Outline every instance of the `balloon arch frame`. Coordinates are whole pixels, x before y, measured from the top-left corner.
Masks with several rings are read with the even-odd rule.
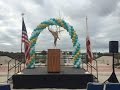
[[[64,28],[69,34],[72,40],[73,46],[74,49],[72,54],[73,56],[73,60],[74,60],[73,64],[75,68],[80,68],[81,61],[80,56],[80,45],[78,41],[78,37],[75,30],[74,30],[73,26],[72,26],[67,23],[62,19],[54,18],[52,18],[47,21],[41,22],[33,31],[30,38],[30,59],[27,65],[27,68],[33,68],[35,63],[35,46],[37,39],[39,35],[44,29],[50,25],[57,25]]]

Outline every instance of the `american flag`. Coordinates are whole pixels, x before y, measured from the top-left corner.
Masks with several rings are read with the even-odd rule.
[[[24,50],[25,56],[26,64],[28,64],[30,59],[30,53],[29,55],[30,49],[30,43],[29,42],[27,33],[26,28],[24,21],[24,17],[22,20],[22,43],[24,43]]]
[[[91,50],[91,45],[89,36],[88,31],[87,20],[87,16],[86,19],[86,47],[87,51],[86,49],[87,53],[87,54],[88,63],[89,61],[92,65],[93,55],[93,54]]]

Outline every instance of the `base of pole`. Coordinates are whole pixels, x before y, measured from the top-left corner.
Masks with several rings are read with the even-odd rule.
[[[119,83],[119,82],[116,76],[115,72],[112,72],[111,76],[104,82],[118,83]]]

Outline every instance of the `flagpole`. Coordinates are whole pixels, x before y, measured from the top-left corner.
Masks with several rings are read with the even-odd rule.
[[[87,21],[88,21],[88,19],[86,15],[86,38],[88,38],[90,42],[90,37],[89,37],[89,33],[88,33],[88,24]],[[91,46],[89,51],[90,51],[90,55],[88,56],[88,53],[86,49],[87,57],[89,57],[92,58],[93,56],[92,57]],[[92,65],[92,62],[91,65]],[[90,44],[89,44],[90,45]],[[91,57],[90,56],[91,56]],[[88,59],[88,58],[87,58]]]
[[[87,22],[88,20],[87,15],[86,18],[86,37],[88,34],[88,26]]]
[[[22,32],[21,35],[21,58],[23,61],[22,49],[23,44],[22,41]],[[24,13],[21,14],[22,18],[22,25],[23,23]],[[24,69],[25,67],[25,61],[24,63]],[[22,26],[23,28],[23,25]]]
[[[21,34],[21,55],[22,53],[22,32]],[[23,21],[24,13],[20,14],[22,15],[22,23]]]
[[[88,19],[86,15],[86,38],[88,34],[88,30],[87,19]],[[87,50],[86,48],[86,60],[88,64],[88,59]],[[88,70],[88,67],[87,68]]]
[[[87,15],[86,18],[86,38],[88,34],[88,30],[87,19]],[[87,46],[86,48],[86,61],[87,65],[89,61],[88,60],[87,50]],[[88,69],[88,65],[87,66],[87,71]]]

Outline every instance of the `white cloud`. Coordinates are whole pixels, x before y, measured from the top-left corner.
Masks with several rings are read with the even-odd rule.
[[[85,49],[85,41],[86,33],[85,28],[86,30],[85,21],[85,17],[88,16],[88,26],[89,34],[91,39],[92,49],[95,50],[95,49],[100,50],[108,50],[108,44],[110,40],[116,40],[120,41],[120,37],[119,39],[120,33],[120,16],[119,18],[120,13],[119,8],[120,10],[120,4],[119,0],[68,0],[19,0],[1,0],[0,3],[1,8],[0,9],[0,50],[9,51],[20,51],[21,35],[21,30],[22,24],[21,13],[25,13],[24,18],[29,38],[31,34],[36,27],[41,22],[49,19],[55,17],[59,17],[59,11],[60,13],[61,18],[62,18],[71,25],[73,26],[76,31],[78,35],[81,46],[82,51],[86,50]],[[38,50],[45,50],[48,48],[54,48],[53,43],[53,38],[51,34],[45,29],[39,36],[37,41],[36,48]],[[72,42],[69,35],[66,31],[62,31],[60,36],[61,40],[58,40],[58,44],[57,48],[65,49],[68,50],[68,49],[72,50]]]
[[[13,44],[9,43],[3,42],[5,43],[0,43],[6,46],[12,45]]]

